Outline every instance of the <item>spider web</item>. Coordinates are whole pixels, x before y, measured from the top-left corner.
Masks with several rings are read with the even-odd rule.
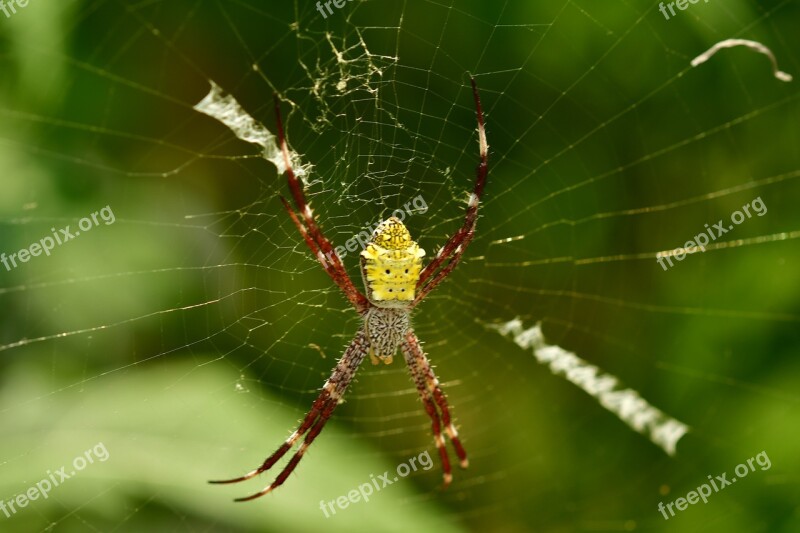
[[[0,120],[2,252],[12,253],[108,204],[117,219],[2,274],[0,289],[5,318],[0,348],[3,442],[0,446],[0,499],[9,500],[101,441],[110,455],[0,523],[13,530],[135,531],[147,527],[210,531],[316,529],[555,531],[673,530],[655,509],[766,449],[775,466],[669,520],[690,531],[790,531],[796,524],[798,394],[798,321],[798,87],[774,78],[768,59],[742,47],[723,51],[694,68],[690,61],[724,38],[751,39],[771,48],[781,70],[798,77],[797,1],[694,3],[667,21],[655,4],[551,1],[536,4],[468,2],[347,2],[324,19],[311,2],[199,1],[88,1],[32,4],[0,23],[2,73]],[[362,366],[342,405],[286,485],[256,504],[232,505],[228,498],[256,492],[278,471],[243,486],[209,487],[204,480],[245,473],[274,450],[301,419],[358,326],[358,318],[311,255],[277,200],[288,189],[262,148],[195,109],[215,83],[255,121],[274,133],[273,93],[280,95],[288,136],[312,206],[328,238],[339,247],[398,209],[429,258],[461,224],[479,155],[469,74],[477,79],[486,116],[491,165],[475,237],[458,268],[416,311],[413,322],[447,394],[471,463],[444,493],[428,421],[403,364]],[[518,336],[539,323],[547,342],[616,377],[655,407],[691,427],[673,457],[551,369]],[[426,450],[435,458],[432,470],[419,470],[327,519],[319,508]],[[656,261],[758,197],[767,208],[665,271]],[[357,250],[342,259],[357,282]]]

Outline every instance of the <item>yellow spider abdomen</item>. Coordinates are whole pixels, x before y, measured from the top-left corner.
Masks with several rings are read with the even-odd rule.
[[[414,300],[416,286],[420,273],[425,252],[411,237],[406,227],[398,218],[391,217],[377,227],[366,247],[361,253],[361,268],[368,299],[380,307],[403,307]]]

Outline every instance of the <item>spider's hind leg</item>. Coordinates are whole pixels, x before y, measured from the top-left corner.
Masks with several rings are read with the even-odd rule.
[[[444,486],[446,487],[452,480],[450,461],[442,434],[442,427],[453,445],[461,468],[468,468],[468,459],[457,432],[452,422],[446,399],[437,379],[421,347],[418,339],[412,330],[408,330],[402,348],[407,364],[417,387],[418,392],[423,402],[426,412],[431,419],[434,441],[439,452],[443,470]]]
[[[302,444],[273,482],[260,491],[250,496],[236,499],[235,501],[249,501],[264,495],[283,484],[296,467],[309,447],[322,430],[336,407],[341,401],[345,392],[355,375],[357,369],[368,353],[368,341],[363,327],[358,332],[333,371],[302,423],[282,445],[257,468],[240,477],[227,480],[209,482],[216,484],[236,483],[250,479],[268,470],[277,462],[305,435]]]

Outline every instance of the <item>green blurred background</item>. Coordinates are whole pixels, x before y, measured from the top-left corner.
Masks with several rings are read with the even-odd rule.
[[[775,51],[781,69],[800,77],[799,2],[724,1],[693,4],[667,21],[652,2],[575,1],[507,2],[352,1],[323,20],[312,2],[35,0],[0,19],[0,252],[13,253],[107,205],[117,218],[9,272],[0,266],[0,499],[8,501],[101,442],[110,454],[0,523],[1,531],[622,531],[799,532],[800,304],[798,233],[800,227],[799,82],[783,83],[773,78],[767,58],[742,48],[727,50],[693,70],[690,60],[721,39],[757,39]],[[286,183],[252,145],[239,141],[224,126],[192,110],[214,80],[273,131],[272,93],[281,94],[291,146],[314,166],[307,192],[326,232],[338,244],[421,193],[430,209],[406,222],[430,256],[458,228],[473,177],[478,152],[468,74],[476,75],[487,116],[491,169],[475,240],[455,273],[415,312],[414,323],[450,399],[471,463],[443,493],[439,462],[326,519],[318,507],[428,449],[435,458],[428,420],[400,358],[390,367],[363,366],[344,403],[284,487],[254,504],[232,504],[272,480],[271,474],[241,486],[209,486],[205,480],[244,474],[275,449],[304,414],[359,322],[313,259],[278,203]],[[547,339],[617,376],[654,405],[692,427],[673,459],[509,340],[483,326],[517,318],[528,328],[540,320]],[[656,252],[674,248],[759,196],[769,210],[725,234],[727,245],[688,257],[665,273],[655,261]],[[772,465],[666,521],[656,509],[765,450]],[[354,253],[345,260],[354,280],[359,278]]]

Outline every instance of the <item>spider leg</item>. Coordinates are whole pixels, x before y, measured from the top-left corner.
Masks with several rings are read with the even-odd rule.
[[[236,499],[237,502],[252,500],[270,492],[284,483],[299,463],[307,449],[321,432],[350,384],[360,364],[366,356],[369,350],[366,334],[362,328],[348,347],[327,381],[318,397],[298,428],[261,466],[240,477],[227,480],[209,482],[215,484],[225,484],[241,482],[250,479],[263,472],[268,470],[278,461],[305,435],[303,442],[287,464],[272,483],[260,491],[250,496]]]
[[[299,439],[303,436],[319,417],[322,411],[332,402],[331,397],[331,391],[333,388],[329,379],[325,384],[322,391],[313,404],[311,410],[308,412],[300,426],[292,434],[272,455],[267,458],[261,466],[240,477],[226,480],[219,480],[209,481],[213,484],[230,484],[248,480],[269,469],[289,451]]]
[[[441,412],[442,420],[445,430],[452,443],[460,462],[461,468],[468,468],[468,462],[467,455],[459,438],[458,433],[453,424],[449,410],[448,402],[444,393],[441,389],[439,381],[421,347],[419,340],[411,330],[407,335],[409,338],[409,345],[417,360],[418,366],[421,372],[426,378],[428,388],[433,395],[435,401]]]
[[[286,168],[288,185],[296,207],[303,220],[303,225],[291,209],[286,201],[282,199],[285,208],[290,212],[290,216],[314,255],[332,279],[340,288],[359,313],[365,312],[369,305],[368,300],[355,286],[347,273],[342,261],[335,252],[331,243],[323,234],[316,222],[311,209],[305,197],[302,186],[293,171],[286,141],[280,110],[280,102],[276,93],[275,98],[275,110],[277,123],[278,139]]]
[[[342,287],[343,281],[341,277],[341,271],[336,270],[333,266],[321,252],[315,241],[310,236],[307,229],[299,219],[285,198],[280,195],[280,199],[285,209],[309,248],[331,278],[338,286]],[[355,303],[357,309],[362,312]]]
[[[423,360],[424,364],[423,369],[428,376],[429,386],[433,392],[434,398],[442,414],[442,421],[446,432],[456,452],[459,462],[461,468],[467,468],[469,464],[466,452],[461,442],[457,432],[452,422],[446,397],[440,387],[437,379],[428,361],[423,355]]]
[[[475,79],[470,78],[476,111],[478,126],[479,148],[480,161],[476,169],[476,179],[472,193],[470,197],[462,226],[439,251],[434,259],[421,271],[417,286],[417,295],[412,305],[416,306],[432,290],[448,276],[458,263],[466,248],[473,238],[477,220],[478,207],[485,185],[488,172],[488,146],[486,138],[483,112]]]
[[[236,502],[244,502],[253,500],[262,496],[270,492],[283,484],[299,463],[307,449],[322,430],[335,409],[337,402],[334,402],[327,405],[306,437],[303,443],[298,450],[272,483],[260,491],[249,496],[235,499]]]
[[[444,486],[446,487],[452,480],[451,468],[440,427],[444,426],[445,432],[452,443],[460,462],[462,468],[468,468],[468,459],[457,432],[452,422],[446,398],[413,330],[409,330],[402,345],[402,350],[427,413],[431,419],[435,443],[439,452],[443,467]],[[441,418],[436,408],[437,406],[441,412]]]
[[[446,487],[452,482],[452,471],[449,459],[441,431],[441,423],[439,415],[425,383],[425,378],[421,373],[416,361],[413,357],[406,360],[411,372],[426,411],[432,422],[432,430],[435,444],[439,453],[443,472],[443,486]]]

